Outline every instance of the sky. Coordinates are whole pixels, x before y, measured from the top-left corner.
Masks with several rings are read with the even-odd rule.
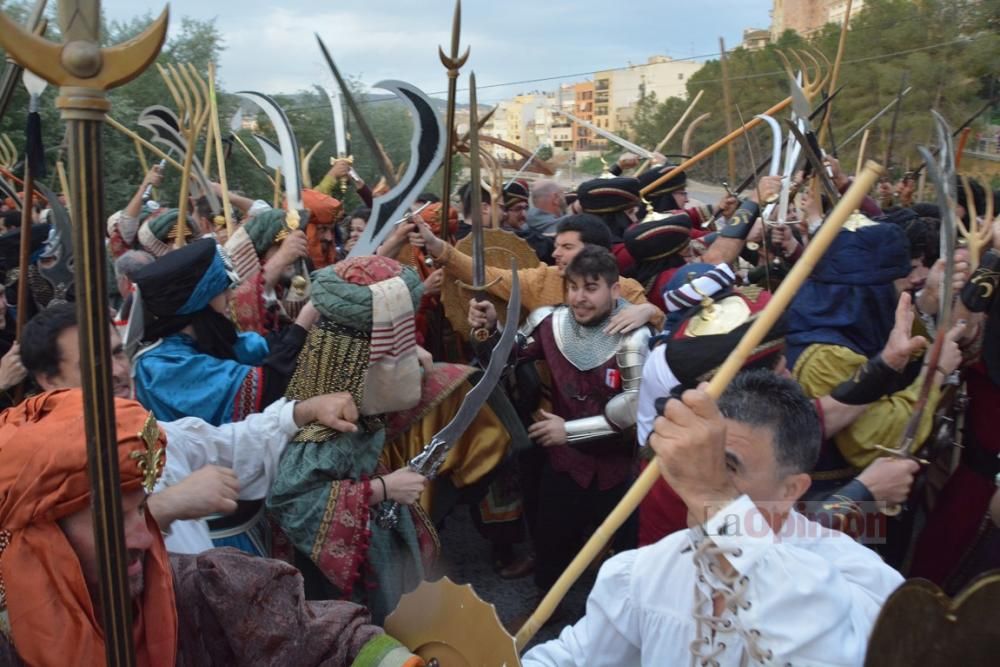
[[[772,0],[602,0],[464,0],[461,47],[472,46],[471,56],[460,74],[463,89],[470,71],[476,71],[480,103],[491,103],[531,90],[554,90],[560,82],[579,81],[594,71],[641,63],[654,54],[701,60],[718,53],[718,37],[724,37],[727,47],[738,45],[745,27],[767,28]],[[181,17],[215,21],[226,43],[218,71],[222,86],[229,90],[254,89],[267,93],[289,93],[333,82],[312,35],[318,31],[343,74],[360,78],[368,87],[384,79],[404,79],[432,95],[446,90],[447,78],[437,54],[438,45],[449,48],[454,0],[364,0],[352,3],[327,0],[169,0],[173,29],[178,29]],[[129,19],[162,9],[166,0],[104,0],[102,4],[108,19]],[[551,77],[566,78],[532,83],[526,81]]]

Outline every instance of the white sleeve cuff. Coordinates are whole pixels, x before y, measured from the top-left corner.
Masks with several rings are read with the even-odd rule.
[[[278,423],[282,433],[288,438],[292,437],[300,430],[294,419],[294,411],[297,401],[281,398],[274,402],[273,406],[280,406],[279,411]]]

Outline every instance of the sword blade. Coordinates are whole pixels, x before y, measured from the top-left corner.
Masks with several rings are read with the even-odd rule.
[[[859,136],[875,122],[894,107],[901,102],[902,98],[911,92],[912,86],[905,89],[900,96],[894,99],[873,116],[869,120],[842,142],[836,145],[835,151],[841,150]]]
[[[236,95],[254,103],[264,111],[273,126],[278,138],[278,143],[281,159],[281,169],[287,206],[289,210],[303,209],[301,194],[302,185],[301,166],[297,141],[290,123],[283,110],[270,96],[254,91],[238,91]]]
[[[328,92],[332,110],[335,140],[335,148],[338,158],[346,158],[348,155],[346,140],[344,116],[344,109],[340,94],[335,89],[329,89]]]
[[[479,288],[485,284],[485,271],[484,240],[482,224],[482,210],[479,131],[478,124],[478,105],[475,73],[473,71],[470,75],[470,128],[469,132],[470,184],[470,203],[471,226],[473,273],[473,282],[475,287]],[[485,295],[481,292],[476,294],[479,301],[483,299]]]
[[[514,344],[519,318],[521,298],[519,286],[518,269],[516,259],[511,259],[511,295],[508,305],[508,316],[501,337],[491,356],[490,361],[483,375],[473,388],[466,394],[456,415],[446,426],[433,436],[432,441],[444,442],[450,447],[464,434],[495,387],[506,364]]]
[[[347,85],[320,36],[315,34],[316,39],[326,62],[336,80],[343,98],[351,112],[371,152],[378,163],[384,177],[391,188],[397,186],[397,180],[395,176],[395,170],[381,150],[373,132],[362,114]]]
[[[597,134],[630,151],[643,158],[649,159],[653,159],[654,156],[652,152],[625,139],[576,116],[568,112],[557,109],[552,110],[593,131]]]

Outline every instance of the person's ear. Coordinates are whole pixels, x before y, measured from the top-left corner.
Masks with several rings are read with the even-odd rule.
[[[794,503],[804,495],[811,485],[812,479],[808,473],[796,473],[785,477],[782,490],[783,500]]]

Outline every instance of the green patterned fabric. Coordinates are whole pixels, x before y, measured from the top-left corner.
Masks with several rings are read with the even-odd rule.
[[[279,232],[286,229],[285,218],[286,212],[282,209],[270,209],[254,215],[244,223],[243,228],[250,238],[259,257],[263,257],[265,253],[274,243]]]
[[[372,293],[368,286],[355,284],[344,280],[335,270],[334,265],[315,272],[311,276],[312,285],[311,298],[313,303],[322,316],[336,323],[364,332],[370,332],[372,328]],[[414,310],[418,308],[423,289],[422,283],[414,268],[405,266],[399,276],[406,282],[412,296]]]
[[[164,211],[152,219],[148,219],[146,223],[151,233],[160,241],[167,241],[168,237],[176,224],[178,219],[179,210],[172,208]]]

